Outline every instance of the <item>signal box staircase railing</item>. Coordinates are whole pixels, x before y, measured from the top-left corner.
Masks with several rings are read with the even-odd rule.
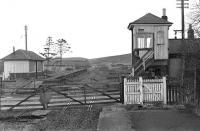
[[[152,50],[148,50],[150,51],[146,51],[148,52],[144,54],[141,59],[137,61],[137,62],[134,66],[134,76],[138,76],[139,75],[143,72],[144,72],[147,67],[151,64],[152,61],[153,63],[154,57],[154,51]]]

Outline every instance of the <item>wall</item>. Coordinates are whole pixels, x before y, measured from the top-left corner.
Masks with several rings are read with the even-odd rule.
[[[140,58],[148,52],[145,50],[141,50],[143,51],[139,51],[139,56]]]
[[[10,80],[23,79],[27,79],[28,78],[29,79],[36,78],[36,73],[34,72],[30,73],[10,73]],[[38,72],[37,74],[37,78],[44,78],[44,73],[42,72]]]
[[[36,68],[36,62],[34,61],[29,61],[29,72],[35,72]]]
[[[182,66],[182,62],[181,58],[170,58],[169,61],[169,77],[172,78],[181,79],[181,78],[182,72],[181,74],[182,70],[181,72]]]
[[[44,67],[43,62],[44,61],[39,61],[37,62],[38,66],[38,72],[42,72]]]
[[[4,77],[7,78],[9,77],[9,73],[25,73],[29,72],[29,64],[28,60],[23,60],[25,61],[4,61]]]

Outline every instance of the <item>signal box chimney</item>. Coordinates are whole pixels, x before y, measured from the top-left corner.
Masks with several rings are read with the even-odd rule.
[[[27,25],[25,25],[25,48],[27,52]]]
[[[167,21],[168,21],[168,17],[166,15],[166,10],[167,9],[163,8],[163,16],[161,18]]]

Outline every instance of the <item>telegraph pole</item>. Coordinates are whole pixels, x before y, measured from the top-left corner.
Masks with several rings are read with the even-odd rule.
[[[27,25],[25,25],[25,48],[27,52]]]
[[[184,42],[186,41],[184,41],[185,37],[185,27],[184,23],[185,25],[184,18],[184,10],[185,8],[189,8],[189,3],[186,3],[186,1],[189,2],[189,0],[176,0],[177,2],[178,7],[176,8],[181,8],[181,21],[182,27],[181,31],[182,37],[182,43],[184,46]],[[182,59],[183,59],[182,69],[181,76],[181,86],[185,85],[184,84],[184,80],[185,68],[185,54],[184,54]],[[176,35],[176,30],[175,33]]]
[[[182,39],[185,39],[185,31],[184,18],[184,0],[181,0],[181,9],[182,23]]]
[[[182,39],[185,39],[185,25],[184,14],[184,10],[185,8],[189,8],[189,3],[186,3],[186,1],[189,2],[189,0],[177,0],[177,3],[178,7],[176,8],[181,8],[181,18],[182,30],[181,28],[182,35]]]

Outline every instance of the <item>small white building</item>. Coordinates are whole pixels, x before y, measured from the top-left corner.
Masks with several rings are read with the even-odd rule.
[[[43,63],[45,59],[35,53],[34,52],[20,49],[8,55],[2,59],[4,63],[4,78],[7,79],[9,78],[11,74],[15,74],[15,76],[22,76],[29,77],[34,74],[36,74],[36,75],[41,72],[43,72]]]

